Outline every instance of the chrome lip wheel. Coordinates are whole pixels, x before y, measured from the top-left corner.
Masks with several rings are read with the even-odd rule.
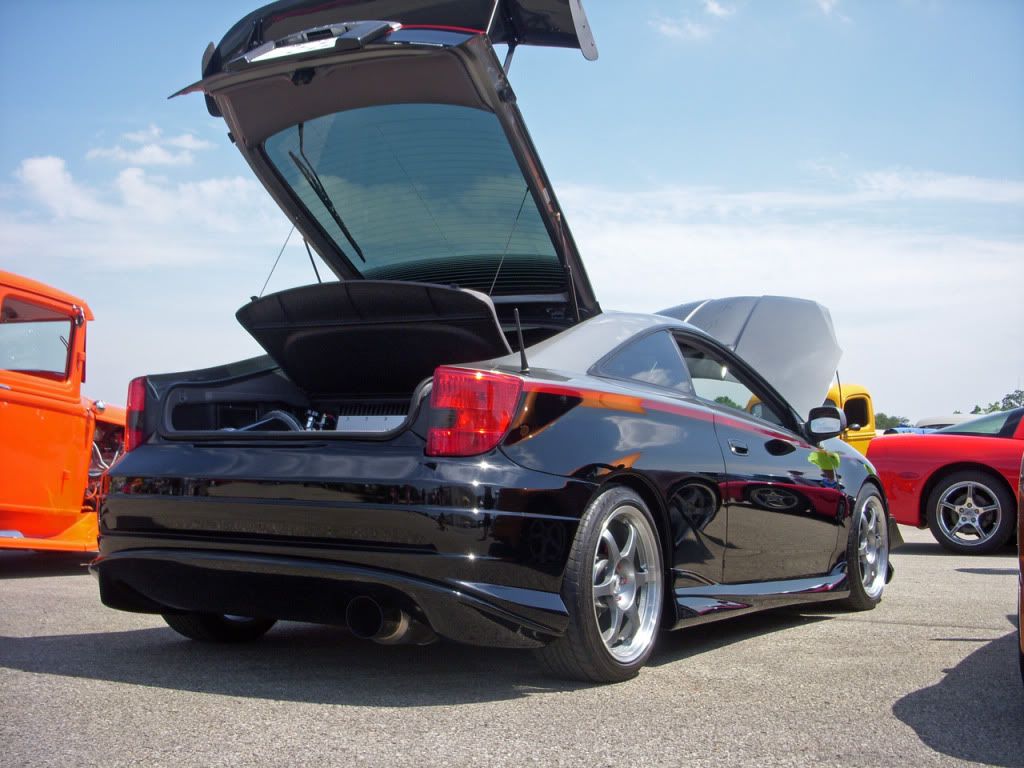
[[[858,525],[859,536],[858,545],[858,557],[863,588],[868,597],[875,599],[879,597],[884,589],[887,575],[889,548],[887,523],[882,502],[875,496],[869,496],[860,509]]]
[[[642,512],[634,506],[626,505],[618,508],[606,521],[599,537],[593,564],[593,595],[595,619],[605,647],[617,661],[627,664],[637,659],[650,647],[657,629],[662,603],[662,575],[657,566],[657,539]]]
[[[1002,517],[1002,510],[998,497],[985,485],[972,481],[963,481],[952,485],[943,493],[938,502],[936,518],[941,530],[949,539],[965,546],[978,546],[989,540],[999,528]]]

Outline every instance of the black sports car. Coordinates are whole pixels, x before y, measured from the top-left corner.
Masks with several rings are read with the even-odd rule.
[[[535,648],[554,673],[604,682],[634,675],[652,652],[657,632],[780,605],[832,599],[863,610],[876,605],[889,578],[890,525],[879,483],[866,459],[834,438],[844,426],[841,411],[819,406],[839,357],[827,312],[813,302],[772,297],[697,302],[654,315],[602,313],[491,43],[567,45],[597,55],[577,1],[523,0],[436,2],[290,0],[265,7],[244,19],[204,56],[203,79],[186,91],[203,91],[260,180],[339,279],[254,299],[236,314],[268,355],[212,369],[139,378],[129,386],[127,454],[112,468],[100,518],[100,555],[93,564],[105,605],[161,615],[178,632],[195,639],[226,641],[258,638],[279,618],[344,625],[355,635],[384,643],[429,642],[438,636],[473,644]]]

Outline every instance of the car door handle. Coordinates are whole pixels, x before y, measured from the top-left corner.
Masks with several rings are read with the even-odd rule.
[[[748,455],[749,449],[746,444],[737,440],[731,439],[727,441],[731,451],[735,455],[743,456]]]

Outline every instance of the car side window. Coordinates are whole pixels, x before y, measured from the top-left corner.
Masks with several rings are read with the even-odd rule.
[[[695,393],[700,398],[751,415],[779,426],[786,426],[786,422],[768,402],[730,371],[727,359],[681,340],[678,344],[687,368]]]
[[[10,370],[55,380],[64,380],[68,374],[70,343],[73,325],[72,319],[65,314],[8,295],[0,308],[0,369]]]
[[[660,331],[648,335],[627,345],[612,356],[601,365],[600,370],[602,374],[618,378],[627,379],[672,389],[684,394],[693,395],[694,391],[678,347],[668,331]]]

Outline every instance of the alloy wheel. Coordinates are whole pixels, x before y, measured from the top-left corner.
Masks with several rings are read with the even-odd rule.
[[[876,495],[869,495],[860,507],[858,526],[858,557],[863,588],[868,597],[872,599],[878,598],[884,589],[888,570],[889,548],[887,521],[881,500]]]
[[[990,540],[1000,526],[1003,513],[1000,502],[996,494],[984,484],[974,481],[963,481],[952,484],[943,492],[938,501],[936,511],[936,519],[941,530],[949,539],[965,546],[979,546]]]
[[[619,663],[628,664],[640,657],[653,642],[660,616],[663,588],[657,555],[658,539],[642,512],[634,506],[624,505],[615,510],[604,523],[595,552],[593,566],[593,597],[595,617],[604,646]]]

